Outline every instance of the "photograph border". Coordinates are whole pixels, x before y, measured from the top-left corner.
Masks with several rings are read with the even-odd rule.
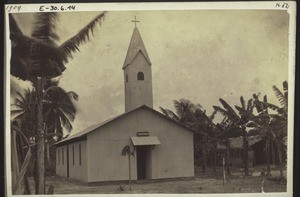
[[[9,62],[11,54],[11,48],[9,34],[8,13],[17,13],[17,10],[10,12],[6,10],[7,6],[15,6],[22,5],[22,13],[39,12],[40,5],[76,5],[76,11],[67,11],[69,12],[92,11],[106,10],[110,11],[143,10],[211,10],[211,9],[216,10],[231,9],[246,10],[253,9],[257,10],[261,9],[280,10],[284,10],[281,8],[275,7],[276,3],[288,3],[290,6],[286,9],[290,16],[289,27],[289,62],[288,81],[290,90],[295,90],[295,80],[296,68],[295,64],[296,54],[295,52],[296,48],[296,2],[286,1],[272,1],[268,2],[192,2],[186,3],[182,2],[164,3],[163,2],[157,3],[60,3],[26,4],[5,4],[5,37],[4,43],[5,45],[4,55],[5,65],[9,65]],[[11,167],[10,163],[11,159],[10,150],[11,145],[10,140],[10,114],[10,66],[5,66],[4,71],[5,77],[4,81],[5,89],[4,87],[6,98],[4,99],[5,113],[5,142],[4,147],[6,147],[5,152],[5,178],[7,196],[11,196]],[[294,143],[288,143],[287,168],[287,191],[285,194],[290,195],[293,191],[293,171]],[[289,91],[288,122],[288,142],[294,141],[294,119],[295,91]],[[215,194],[193,194],[202,196],[209,195],[225,195],[223,194],[213,193]],[[90,194],[72,194],[72,196],[91,196]],[[283,197],[283,193],[272,193],[272,197],[276,194]],[[92,196],[99,196],[106,195],[108,194],[93,194]],[[235,194],[229,194],[236,196],[245,195],[240,193]],[[164,196],[172,196],[175,194],[164,194]],[[131,196],[135,196],[140,194],[127,194]],[[55,194],[55,196],[64,196],[66,195]],[[150,195],[163,195],[161,194],[145,194]],[[112,197],[119,194],[113,194]],[[182,195],[190,195],[188,194],[179,194]]]

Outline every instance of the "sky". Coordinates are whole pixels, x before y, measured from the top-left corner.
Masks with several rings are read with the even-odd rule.
[[[260,93],[268,96],[269,102],[280,105],[272,89],[275,84],[282,91],[282,82],[288,79],[288,39],[289,15],[285,10],[195,10],[193,11],[112,11],[108,13],[102,25],[96,27],[94,35],[90,41],[80,46],[80,52],[76,52],[73,59],[66,65],[67,69],[59,79],[61,87],[68,91],[75,91],[79,96],[79,100],[76,104],[78,113],[74,122],[72,133],[76,133],[89,126],[104,121],[125,111],[124,102],[124,78],[122,68],[134,27],[134,15],[140,21],[137,25],[152,63],[152,74],[154,109],[159,110],[159,106],[173,110],[173,100],[184,98],[201,105],[210,114],[213,110],[213,105],[221,105],[218,98],[224,98],[231,106],[240,105],[239,98],[243,95],[246,100],[250,99],[253,93]],[[98,14],[98,12],[71,12],[69,13],[59,13],[57,24],[57,32],[60,37],[59,45],[74,35]],[[32,22],[35,15],[26,13],[13,15],[24,33],[30,36]],[[13,79],[13,84],[19,84],[20,90],[27,85],[23,82]]]

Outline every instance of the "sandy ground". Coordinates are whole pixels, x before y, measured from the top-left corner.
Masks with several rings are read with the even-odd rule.
[[[46,178],[46,188],[49,188],[50,185],[54,186],[54,194],[108,194],[117,193],[115,194],[124,193],[261,193],[261,187],[263,178],[258,171],[252,173],[252,176],[248,177],[243,177],[241,174],[241,170],[232,171],[232,176],[228,176],[224,186],[223,183],[222,174],[219,170],[218,173],[210,173],[209,175],[205,175],[197,173],[196,177],[188,180],[169,180],[149,182],[145,181],[132,183],[132,191],[129,191],[129,187],[127,183],[109,183],[104,185],[90,186],[83,182],[71,180],[55,176]],[[264,192],[286,192],[286,185],[287,184],[272,180],[280,173],[274,170],[272,173],[273,177],[266,180],[264,184]],[[33,187],[33,181],[31,177],[30,182]]]

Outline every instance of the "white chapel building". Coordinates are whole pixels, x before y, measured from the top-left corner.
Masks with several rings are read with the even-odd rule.
[[[138,29],[135,26],[131,39],[123,66],[125,93],[125,112],[104,122],[89,127],[84,130],[66,138],[56,144],[56,174],[60,176],[91,183],[95,182],[128,180],[128,158],[121,155],[122,149],[128,144],[134,152],[134,156],[131,159],[131,174],[132,180],[149,179],[159,179],[181,177],[194,177],[194,151],[193,138],[195,131],[183,125],[168,118],[161,113],[153,109],[152,80],[151,62]]]

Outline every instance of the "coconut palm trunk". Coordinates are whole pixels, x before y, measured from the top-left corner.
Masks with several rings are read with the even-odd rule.
[[[41,77],[37,80],[36,86],[37,100],[37,134],[38,138],[37,151],[37,180],[37,189],[36,194],[45,194],[45,142],[44,127],[44,123],[42,110],[43,104],[42,98],[43,92],[43,87],[44,79],[45,78]]]
[[[21,150],[18,151],[20,155],[20,160],[23,161],[24,161],[25,158],[24,151],[23,147],[25,146],[21,137],[21,135],[18,135],[18,139],[17,144],[19,145],[19,149]],[[24,189],[24,194],[31,194],[30,186],[28,180],[26,173],[23,178],[23,183],[25,188]]]
[[[37,141],[37,157],[36,168],[37,174],[34,180],[37,180],[36,187],[36,194],[45,194],[45,124],[42,112],[43,107],[42,100],[44,79],[54,78],[60,76],[65,69],[64,64],[68,62],[72,57],[72,53],[79,51],[79,46],[88,41],[89,41],[90,33],[93,33],[96,24],[101,24],[105,16],[106,12],[103,12],[98,15],[75,35],[58,46],[57,43],[59,37],[55,31],[55,22],[57,14],[54,12],[46,12],[37,14],[32,33],[30,37],[24,35],[14,18],[10,14],[10,38],[12,41],[11,74],[12,75],[22,80],[26,81],[28,80],[32,82],[37,93],[37,127],[36,131]]]

